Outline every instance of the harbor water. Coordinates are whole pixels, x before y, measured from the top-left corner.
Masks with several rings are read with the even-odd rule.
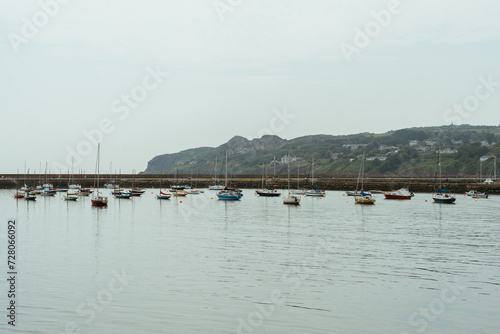
[[[0,333],[398,333],[498,333],[500,329],[500,195],[477,200],[461,195],[453,205],[432,203],[431,194],[417,194],[410,201],[384,200],[383,195],[374,195],[378,202],[371,206],[356,205],[353,198],[338,191],[328,191],[325,198],[303,197],[300,206],[284,206],[280,198],[255,197],[254,190],[244,190],[242,201],[226,202],[218,200],[214,191],[159,201],[155,197],[159,190],[147,189],[142,196],[129,199],[115,199],[110,195],[108,208],[91,207],[90,197],[81,197],[75,202],[64,201],[61,194],[51,197],[39,197],[33,202],[13,198],[14,190],[0,190],[0,209],[3,227],[0,231],[0,257],[7,258],[7,221],[15,218],[17,229],[17,315],[15,328],[7,323],[7,265],[0,266],[0,305],[3,310]]]

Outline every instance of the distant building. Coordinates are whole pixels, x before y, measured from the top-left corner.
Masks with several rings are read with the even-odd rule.
[[[369,144],[344,144],[343,147],[348,148],[350,148],[352,150],[356,150],[360,147],[365,147]]]
[[[418,144],[418,140],[412,140],[409,142],[409,146],[417,146]]]
[[[485,147],[489,147],[491,145],[486,141],[481,141],[481,146]]]
[[[286,155],[282,157],[280,161],[280,164],[287,164],[295,162],[299,160],[301,158],[296,157],[292,157],[288,155]]]
[[[462,145],[463,143],[463,141],[461,140],[456,140],[452,141],[452,144],[455,145]]]
[[[380,161],[384,161],[388,158],[384,156],[379,157],[377,156],[375,157],[369,157],[365,160],[370,161],[378,160]]]
[[[416,150],[421,153],[424,153],[429,149],[425,146],[419,146],[415,148],[417,149]]]
[[[435,146],[436,144],[436,142],[428,140],[426,142],[425,140],[425,145],[428,146]]]
[[[381,150],[399,150],[399,147],[394,146],[380,145],[378,149]]]
[[[455,149],[447,148],[443,149],[440,150],[441,154],[453,154],[459,152]]]

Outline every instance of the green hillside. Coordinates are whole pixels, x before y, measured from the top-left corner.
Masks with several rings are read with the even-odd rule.
[[[381,134],[365,133],[343,136],[315,135],[286,140],[276,136],[265,136],[261,138],[250,140],[237,136],[219,147],[205,147],[186,150],[178,153],[160,155],[152,159],[143,173],[163,173],[200,174],[213,174],[215,170],[215,159],[218,159],[217,173],[223,173],[226,149],[228,156],[228,170],[230,174],[261,174],[264,168],[269,175],[273,173],[273,157],[276,156],[276,174],[286,174],[287,164],[281,161],[290,149],[292,160],[291,165],[293,175],[299,169],[301,175],[309,175],[311,171],[311,162],[314,157],[314,175],[345,176],[357,176],[363,151],[367,159],[365,171],[370,176],[397,176],[410,177],[433,176],[436,168],[437,150],[442,149],[442,173],[451,176],[470,176],[479,175],[479,158],[488,156],[498,157],[500,153],[500,127],[490,126],[448,126],[402,129]],[[491,177],[494,159],[490,158],[482,162],[483,177]]]

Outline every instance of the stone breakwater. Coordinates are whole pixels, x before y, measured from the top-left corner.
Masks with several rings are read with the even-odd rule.
[[[176,184],[188,185],[198,188],[207,188],[215,183],[213,176],[203,175],[195,178],[184,175],[176,177],[175,175],[141,175],[123,175],[117,178],[113,176],[111,180],[115,180],[122,188],[138,187],[143,188],[160,188],[160,182],[163,189]],[[388,191],[405,187],[414,192],[429,193],[433,191],[434,179],[430,178],[415,178],[411,179],[395,178],[367,178],[364,183],[364,190],[377,190]],[[24,177],[15,175],[0,175],[0,189],[17,189],[24,185],[33,186],[43,183],[50,183],[56,187],[67,187],[69,175],[50,175],[41,179],[37,176],[28,176],[25,183]],[[458,195],[472,189],[491,194],[500,194],[500,183],[488,184],[480,183],[473,179],[443,178],[443,187]],[[334,190],[343,191],[356,189],[358,179],[352,178],[333,178],[319,177],[314,179],[314,186],[326,190]],[[229,177],[228,182],[230,186],[249,189],[262,189],[262,177],[257,175]],[[273,178],[267,178],[264,183],[268,188],[287,189],[287,178],[283,176]],[[92,187],[94,183],[94,174],[76,175],[71,179],[85,187]],[[311,188],[311,180],[304,178],[291,178],[291,187],[296,189],[298,183],[301,188]],[[108,176],[102,176],[99,181],[101,187],[110,180]],[[218,182],[223,184],[223,179]]]

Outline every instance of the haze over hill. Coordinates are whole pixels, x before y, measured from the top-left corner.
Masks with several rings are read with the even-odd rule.
[[[443,174],[460,176],[469,175],[479,175],[479,160],[483,160],[483,176],[492,177],[494,158],[500,155],[500,127],[490,126],[451,125],[440,127],[429,127],[402,129],[381,134],[363,133],[344,136],[322,135],[313,135],[286,140],[276,136],[268,135],[252,140],[237,136],[217,147],[203,147],[191,149],[176,153],[159,155],[148,162],[147,168],[143,173],[157,173],[204,174],[223,173],[225,169],[224,161],[227,150],[228,173],[236,175],[243,174],[273,174],[275,167],[277,174],[286,174],[288,160],[295,176],[298,170],[302,175],[310,175],[313,157],[315,175],[357,175],[363,151],[366,158],[366,173],[373,176],[377,175],[417,177],[434,175],[436,169],[437,151],[441,148]],[[216,157],[218,161],[216,170]]]

